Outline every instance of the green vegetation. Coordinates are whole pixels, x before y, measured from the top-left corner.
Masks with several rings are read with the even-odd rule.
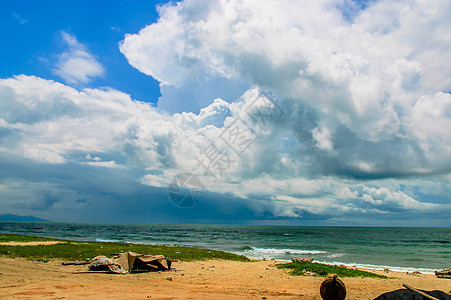
[[[20,235],[4,234],[0,234],[0,243],[9,242],[34,242],[53,241],[60,241],[59,239],[55,239],[42,237],[31,236],[25,235]]]
[[[99,242],[86,242],[62,241],[62,243],[51,245],[21,246],[14,246],[0,245],[0,255],[11,257],[21,257],[32,260],[44,260],[55,259],[69,261],[74,261],[78,260],[83,261],[99,255],[104,255],[109,257],[113,254],[128,251],[144,254],[162,254],[171,259],[178,259],[182,261],[190,261],[215,259],[239,261],[251,261],[244,256],[221,251],[188,247],[178,247],[151,245],[146,245],[123,243]],[[0,235],[1,239],[0,242],[13,241],[28,242],[57,240],[36,237],[5,235]]]
[[[280,264],[276,266],[280,269],[293,269],[289,274],[296,276],[303,275],[307,275],[309,272],[319,276],[326,276],[330,274],[336,274],[341,277],[364,277],[383,278],[387,278],[386,276],[364,271],[352,269],[346,267],[329,265],[318,263],[300,262],[292,263]]]

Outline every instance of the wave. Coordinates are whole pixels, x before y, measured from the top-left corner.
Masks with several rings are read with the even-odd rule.
[[[331,253],[326,255],[328,256],[326,257],[331,258],[336,258],[341,257],[345,255],[345,253]]]
[[[151,242],[145,241],[141,241],[137,240],[133,241],[129,240],[108,239],[104,239],[96,238],[95,240],[96,242],[115,243],[124,243],[128,244],[147,245],[167,245],[165,244],[159,244]]]
[[[435,269],[411,267],[406,267],[383,265],[379,265],[359,263],[348,263],[332,260],[347,255],[344,253],[328,253],[327,251],[317,250],[293,249],[286,249],[264,248],[251,247],[250,248],[246,246],[244,250],[236,254],[242,254],[251,258],[274,258],[278,260],[289,261],[288,255],[319,255],[324,258],[330,258],[332,261],[313,260],[316,262],[331,265],[343,265],[349,267],[354,267],[377,270],[389,269],[390,271],[405,272],[409,272],[418,271],[425,274],[434,274]]]
[[[333,265],[343,265],[349,267],[355,267],[368,269],[379,270],[389,269],[390,271],[403,272],[410,272],[417,271],[424,274],[434,274],[435,270],[433,269],[426,268],[404,267],[393,266],[381,265],[366,264],[356,263],[347,263],[332,261],[334,262],[316,261],[316,260],[313,262],[324,263],[322,264]]]
[[[95,241],[98,242],[111,242],[116,243],[121,242],[120,240],[104,239],[96,238]]]
[[[324,254],[328,251],[314,250],[290,249],[285,249],[265,248],[261,248],[251,247],[251,249],[245,250],[243,252],[244,255],[250,255],[260,257],[262,257],[262,255],[272,256],[276,255],[293,254],[300,254],[304,255],[308,254],[312,255],[319,254]]]

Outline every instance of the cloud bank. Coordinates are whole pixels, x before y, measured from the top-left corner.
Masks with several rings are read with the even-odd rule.
[[[5,200],[2,205],[11,211],[15,210],[23,186],[34,192],[22,206],[27,208],[27,213],[40,209],[49,213],[57,211],[68,216],[71,208],[81,212],[108,205],[110,215],[120,215],[130,203],[145,205],[151,211],[163,206],[159,221],[183,220],[188,215],[199,220],[241,218],[250,220],[285,219],[316,220],[316,224],[352,224],[401,225],[418,223],[444,225],[449,223],[451,168],[451,94],[451,61],[451,45],[448,32],[451,28],[450,3],[446,1],[427,2],[377,1],[362,9],[352,2],[332,1],[193,1],[169,4],[159,8],[160,19],[135,34],[126,35],[119,48],[132,66],[160,82],[162,95],[157,108],[131,99],[129,95],[112,89],[75,89],[56,82],[23,75],[0,80],[0,150],[4,156],[0,193]],[[175,175],[184,172],[196,173],[204,184],[205,198],[195,208],[175,213],[165,195],[165,188]],[[34,175],[19,176],[17,170],[28,170],[30,165],[42,169],[49,180]],[[81,83],[96,74],[82,72],[73,79]],[[64,184],[57,179],[66,174],[67,179]]]

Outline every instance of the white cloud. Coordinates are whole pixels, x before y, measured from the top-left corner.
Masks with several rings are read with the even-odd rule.
[[[152,174],[147,174],[142,178],[141,183],[142,183],[146,185],[158,187],[167,187],[168,185],[168,181],[167,183],[166,179],[161,176],[157,176]]]
[[[329,151],[333,150],[333,143],[331,140],[331,136],[329,131],[327,128],[323,128],[319,129],[320,128],[314,128],[312,132],[313,139],[314,139],[316,143],[318,148],[321,149]]]
[[[109,161],[101,162],[103,161],[86,162],[85,164],[92,166],[102,167],[109,168],[124,168],[124,166],[116,164],[117,163],[113,160],[114,161]]]
[[[165,188],[176,174],[190,172],[198,175],[206,191],[239,197],[261,210],[256,203],[269,207],[275,216],[288,217],[301,216],[305,213],[329,215],[364,214],[387,214],[394,210],[415,211],[422,209],[430,212],[446,209],[447,203],[432,203],[416,198],[414,188],[421,187],[423,192],[441,197],[449,192],[445,187],[448,182],[438,186],[439,178],[434,184],[434,194],[427,190],[432,182],[403,182],[407,192],[400,191],[400,185],[391,180],[363,185],[358,181],[344,179],[325,173],[310,177],[306,169],[317,154],[314,149],[320,148],[320,153],[328,153],[330,137],[324,127],[312,135],[312,130],[318,127],[303,125],[292,129],[306,127],[304,133],[311,138],[296,144],[293,152],[290,145],[291,137],[281,138],[293,125],[290,114],[286,111],[282,118],[267,119],[265,125],[254,123],[248,112],[255,112],[258,105],[269,99],[257,88],[250,89],[236,102],[230,104],[218,98],[209,106],[201,110],[199,114],[185,113],[171,115],[159,112],[149,104],[132,100],[128,95],[114,90],[87,89],[79,90],[51,81],[23,75],[0,80],[0,134],[5,136],[0,142],[0,151],[5,155],[15,157],[17,165],[24,160],[41,165],[68,164],[104,169],[96,172],[112,172],[119,169],[125,173],[139,169],[141,175],[134,179],[141,184]],[[258,139],[239,156],[219,136],[231,127],[238,118],[252,126],[247,129],[258,134]],[[212,145],[230,157],[229,165],[220,172],[211,164],[212,175],[198,164],[201,160],[208,166],[208,156],[214,154]],[[50,207],[64,205],[49,196],[46,201],[36,200],[36,207]],[[347,158],[339,155],[343,146],[338,143],[334,148],[333,158],[345,164]],[[297,152],[310,144],[314,146],[302,157]],[[2,183],[4,191],[15,194],[8,184]],[[358,164],[366,164],[371,171],[371,157]],[[65,193],[52,186],[52,194]],[[75,192],[70,198],[71,203],[77,200]],[[283,126],[277,122],[287,122]]]
[[[387,188],[383,187],[379,188],[369,187],[364,186],[363,190],[362,200],[367,201],[377,206],[389,204],[408,210],[417,210],[422,211],[429,210],[440,207],[440,205],[432,203],[423,203],[418,201],[407,195],[401,191],[394,192]]]
[[[135,34],[127,35],[119,47],[132,66],[160,81],[162,96],[156,109],[145,103],[134,101],[126,94],[108,89],[74,89],[64,85],[34,77],[21,76],[0,80],[0,137],[0,151],[39,163],[87,165],[110,173],[119,168],[125,173],[137,171],[140,184],[165,187],[177,173],[191,172],[198,175],[207,191],[240,197],[247,202],[268,205],[276,216],[299,216],[309,213],[341,218],[409,213],[424,211],[431,214],[449,209],[449,174],[451,170],[451,141],[449,136],[451,103],[451,71],[449,33],[451,25],[449,1],[431,2],[373,1],[363,12],[351,7],[352,16],[342,17],[342,1],[207,1],[190,0],[169,4],[160,8],[160,20]],[[62,34],[69,48],[68,57],[93,58],[73,36]],[[241,143],[252,140],[238,156],[231,141],[238,129],[242,130]],[[74,83],[84,83],[101,73],[74,70]],[[255,104],[269,103],[264,122],[255,120],[260,108]],[[210,161],[214,155],[220,155],[222,165]]]
[[[64,52],[58,56],[58,61],[53,71],[57,75],[64,79],[68,84],[85,84],[90,82],[94,78],[103,76],[105,72],[104,68],[93,55],[89,53],[85,46],[77,41],[76,37],[65,32],[62,32],[61,36],[63,41],[68,46],[68,51]]]
[[[101,161],[101,158],[99,157],[92,157],[90,153],[89,153],[84,157],[88,160],[99,161]]]
[[[218,89],[212,82],[222,79],[222,86],[235,91],[236,82],[242,82],[248,91],[237,102],[227,105],[233,116],[238,116],[238,106],[248,100],[252,85],[271,92],[269,96],[281,106],[285,113],[282,120],[274,121],[238,162],[241,166],[231,172],[230,179],[239,177],[240,184],[215,185],[222,192],[234,191],[243,197],[261,190],[261,195],[276,195],[281,199],[299,199],[289,194],[295,188],[271,189],[266,177],[310,178],[314,176],[329,176],[373,179],[432,174],[448,174],[451,170],[451,142],[446,128],[451,128],[450,102],[451,79],[451,45],[448,32],[451,28],[450,1],[416,1],[412,2],[384,1],[371,2],[366,9],[360,10],[353,6],[345,9],[351,16],[344,17],[342,1],[209,1],[209,6],[202,6],[202,1],[192,0],[168,4],[160,8],[160,19],[135,34],[127,35],[119,47],[131,65],[161,82],[162,90],[159,106],[165,109],[170,105],[194,111],[203,95],[211,93],[210,101],[215,98],[214,91]],[[380,201],[389,208],[374,207],[361,210],[377,212],[395,208],[395,201],[402,209],[435,207],[421,203],[411,195],[405,195],[395,185],[391,191],[373,182],[374,190],[367,188],[352,204],[340,203],[349,210],[364,199],[374,205]],[[329,181],[332,186],[328,200],[338,204],[345,190],[354,187],[346,195],[353,195],[360,189],[356,183],[345,184],[336,178]],[[182,117],[196,123],[198,116],[184,113]],[[375,191],[384,191],[384,199],[374,199]],[[324,187],[315,179],[311,186]],[[218,102],[202,110],[213,109]]]
[[[23,25],[28,22],[28,19],[25,18],[14,12],[11,12],[11,14],[17,21],[18,22],[22,25]]]
[[[229,79],[229,85],[233,86],[232,80],[246,81],[273,89],[280,94],[308,104],[314,107],[320,115],[320,122],[325,122],[331,132],[341,123],[362,138],[371,141],[387,140],[404,134],[406,123],[410,122],[409,110],[415,101],[423,96],[431,96],[440,91],[447,92],[451,87],[451,62],[444,58],[451,55],[451,47],[446,33],[451,28],[450,3],[445,1],[431,3],[380,1],[359,12],[352,22],[345,21],[339,9],[341,1],[327,1],[304,1],[215,1],[204,7],[199,5],[203,1],[185,1],[166,5],[160,9],[161,17],[157,23],[147,26],[137,34],[127,35],[119,48],[133,67],[159,80],[164,86],[169,84],[185,91],[185,84],[195,90],[213,88],[205,78],[218,78]],[[165,107],[177,100],[167,97],[163,86],[160,105]],[[196,102],[197,96],[178,95],[186,101]],[[192,84],[193,77],[205,84],[198,87]]]

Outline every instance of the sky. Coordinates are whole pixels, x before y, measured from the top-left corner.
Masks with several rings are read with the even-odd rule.
[[[446,0],[429,1],[349,0],[289,1],[256,0],[112,1],[31,1],[0,2],[0,209],[0,214],[30,215],[59,222],[205,223],[283,225],[426,226],[449,226],[451,222],[451,38],[451,2]]]

